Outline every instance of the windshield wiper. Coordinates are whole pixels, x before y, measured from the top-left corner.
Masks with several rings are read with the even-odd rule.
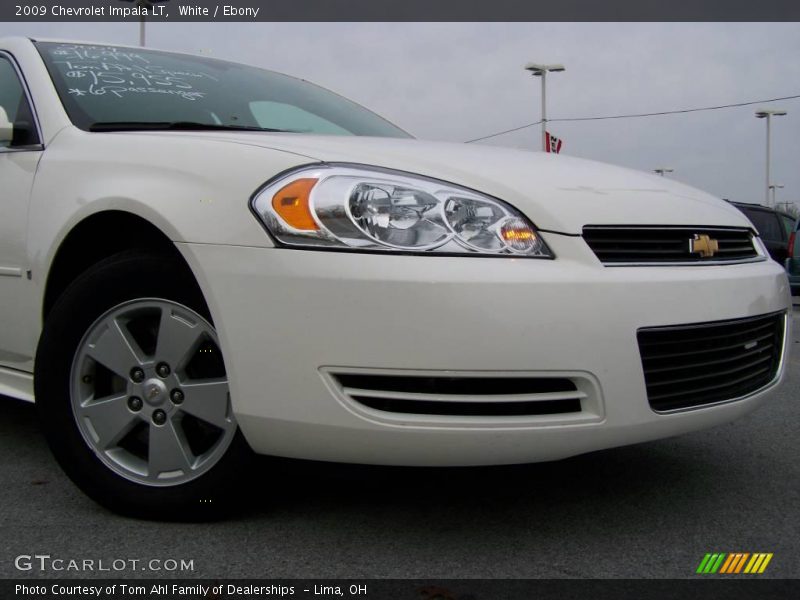
[[[294,133],[294,131],[253,126],[202,123],[186,121],[161,122],[133,121],[120,121],[118,122],[97,122],[89,126],[89,131],[96,132],[129,131],[150,131],[175,130],[198,131],[207,130],[230,131],[249,131],[272,132],[283,132]]]

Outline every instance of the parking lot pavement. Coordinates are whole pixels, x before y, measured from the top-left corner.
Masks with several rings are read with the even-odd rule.
[[[31,405],[9,400],[0,403],[0,576],[144,576],[348,578],[380,578],[690,577],[706,552],[774,552],[765,577],[800,577],[800,419],[800,306],[796,306],[788,378],[779,395],[757,412],[727,426],[667,440],[590,454],[555,463],[493,468],[443,469],[399,469],[266,460],[252,477],[251,497],[257,506],[227,521],[208,524],[147,523],[115,516],[87,500],[61,473],[42,440]],[[39,553],[67,559],[193,560],[192,572],[19,573],[14,566],[15,556]]]

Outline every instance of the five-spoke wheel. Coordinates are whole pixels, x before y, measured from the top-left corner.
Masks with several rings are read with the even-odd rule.
[[[127,302],[113,308],[95,321],[82,340],[72,366],[72,406],[83,437],[102,461],[121,476],[150,485],[173,485],[196,477],[212,466],[228,446],[236,430],[236,424],[231,412],[227,380],[215,330],[204,318],[188,307],[167,300],[141,299]]]

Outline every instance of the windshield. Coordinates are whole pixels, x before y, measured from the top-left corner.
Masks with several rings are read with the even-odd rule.
[[[150,50],[94,45],[35,42],[68,114],[74,125],[85,130],[143,129],[165,128],[178,124],[180,129],[190,128],[193,123],[209,128],[254,129],[303,133],[408,138],[408,134],[376,114],[336,94],[308,82],[277,73],[226,61]]]

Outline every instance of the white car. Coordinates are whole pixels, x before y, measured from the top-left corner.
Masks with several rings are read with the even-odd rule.
[[[377,115],[329,91],[285,75],[209,58],[124,47],[9,38],[0,43],[0,393],[37,403],[44,432],[58,462],[81,489],[100,503],[122,513],[163,518],[193,517],[227,505],[238,483],[267,476],[250,467],[252,454],[387,465],[483,465],[545,461],[710,427],[745,415],[766,400],[782,379],[787,351],[790,302],[787,280],[743,215],[725,202],[669,179],[564,156],[469,145],[418,141]]]

